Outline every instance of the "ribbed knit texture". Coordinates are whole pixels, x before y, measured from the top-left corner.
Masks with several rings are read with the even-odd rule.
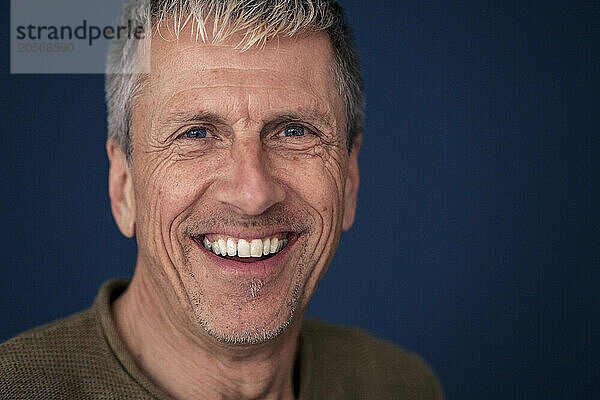
[[[172,399],[147,379],[135,364],[118,335],[109,304],[126,288],[126,281],[109,281],[102,286],[93,306],[88,310],[26,332],[0,345],[0,399],[155,399],[168,400]],[[330,325],[316,320],[306,320],[303,325],[299,341],[300,348],[299,377],[299,400],[376,399],[438,400],[443,398],[439,383],[433,374],[419,357],[402,351],[391,343],[378,340],[361,330]]]

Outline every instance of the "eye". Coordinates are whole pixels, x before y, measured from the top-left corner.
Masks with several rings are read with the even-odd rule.
[[[186,131],[183,135],[186,138],[191,139],[195,139],[206,138],[207,136],[207,128],[195,127]]]
[[[284,136],[289,137],[304,136],[305,132],[305,128],[303,126],[297,125],[291,125],[286,127],[285,127],[283,132],[282,132]]]

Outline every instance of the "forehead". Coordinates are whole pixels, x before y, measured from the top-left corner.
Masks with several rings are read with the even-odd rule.
[[[277,37],[269,41],[262,47],[241,51],[237,46],[242,36],[234,36],[213,44],[203,43],[188,30],[182,30],[177,38],[172,35],[158,35],[152,39],[151,68],[149,84],[152,101],[157,115],[181,112],[183,108],[218,107],[232,111],[243,106],[249,113],[258,113],[279,108],[283,111],[299,108],[321,114],[329,114],[333,118],[339,117],[342,108],[341,99],[333,78],[333,61],[331,45],[328,36],[324,33],[303,34],[293,37]]]

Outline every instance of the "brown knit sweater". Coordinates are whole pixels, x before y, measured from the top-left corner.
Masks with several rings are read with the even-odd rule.
[[[103,285],[92,307],[85,311],[26,332],[0,345],[0,399],[171,399],[145,376],[135,364],[118,336],[109,305],[128,285],[123,281],[109,281]],[[391,343],[378,340],[357,328],[343,328],[308,319],[303,325],[299,341],[298,400],[319,399],[442,399],[441,389],[434,375],[419,357],[402,351]]]

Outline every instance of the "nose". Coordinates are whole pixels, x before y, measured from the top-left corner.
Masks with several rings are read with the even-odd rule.
[[[236,141],[231,148],[230,164],[222,178],[222,184],[217,192],[217,200],[230,205],[237,209],[242,215],[260,215],[275,204],[284,200],[285,196],[285,191],[282,185],[273,180],[272,171],[266,161],[267,157],[259,140],[250,140]]]

